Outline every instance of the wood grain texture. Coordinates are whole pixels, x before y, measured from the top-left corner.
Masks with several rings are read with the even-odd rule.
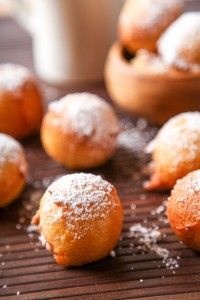
[[[158,216],[150,214],[152,210],[160,205],[166,198],[167,194],[144,193],[142,186],[143,176],[140,169],[145,165],[146,158],[141,151],[137,151],[141,146],[136,138],[135,143],[135,151],[129,152],[125,149],[118,149],[110,162],[104,167],[94,170],[95,174],[101,174],[116,186],[123,202],[125,219],[123,229],[123,238],[118,245],[115,258],[109,257],[97,263],[79,268],[69,269],[56,265],[51,254],[43,248],[36,234],[29,236],[23,224],[21,229],[15,228],[25,203],[29,203],[30,198],[37,192],[43,192],[45,187],[41,185],[44,178],[48,179],[69,172],[46,156],[41,147],[39,137],[37,136],[23,141],[30,167],[28,184],[21,198],[8,208],[0,211],[0,299],[21,299],[25,300],[32,299],[114,299],[166,300],[195,300],[200,299],[200,256],[177,241],[169,226],[158,221]],[[166,269],[159,257],[150,252],[138,255],[130,247],[130,243],[135,242],[128,238],[129,227],[134,224],[143,222],[147,218],[147,225],[152,223],[159,224],[160,230],[167,235],[161,242],[161,246],[166,247],[175,256],[180,256],[179,267],[176,271]],[[0,23],[0,62],[12,61],[25,64],[32,69],[31,40],[11,19],[2,19]],[[71,87],[59,89],[42,84],[47,100],[54,99],[72,91],[91,91],[108,98],[102,84],[87,88],[81,87],[75,89]],[[149,126],[139,133],[150,138],[151,129]],[[131,204],[136,204],[136,212],[131,209]],[[137,120],[128,120],[135,125]],[[121,119],[127,118],[120,114]],[[26,224],[30,221],[26,217]]]

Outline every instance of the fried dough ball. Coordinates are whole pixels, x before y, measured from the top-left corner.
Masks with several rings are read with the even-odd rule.
[[[178,115],[169,120],[161,129],[155,139],[151,142],[147,148],[147,151],[152,152],[152,162],[150,166],[151,177],[149,181],[145,183],[145,188],[149,190],[165,190],[170,189],[173,187],[177,180],[181,178],[190,172],[200,168],[200,112],[186,112]]]
[[[22,146],[14,139],[10,136],[0,133],[0,208],[5,206],[9,204],[18,197],[21,193],[24,187],[26,178],[27,170],[27,164]]]
[[[118,30],[119,34],[119,38],[122,44],[132,53],[140,49],[146,49],[150,51],[156,51],[156,43],[160,36],[166,29],[176,18],[180,16],[183,11],[183,1],[181,0],[127,0],[121,12],[119,19],[119,26]]]
[[[168,200],[167,211],[169,222],[172,228],[180,240],[193,249],[200,251],[200,170],[197,170],[190,173],[182,179],[178,180]]]
[[[42,118],[43,113],[42,98],[39,88],[35,79],[28,69],[23,66],[19,65],[11,64],[1,64],[0,69],[0,131],[10,135],[16,138],[22,138],[26,137],[35,132],[39,130]]]
[[[200,73],[200,12],[190,12],[184,14],[180,17],[173,23],[171,25],[161,37],[158,43],[158,51],[164,61],[168,64],[184,70],[191,70],[196,71]]]
[[[112,156],[116,146],[117,137],[119,132],[119,122],[111,106],[102,99],[96,95],[87,93],[77,93],[73,94],[70,94],[61,99],[50,104],[46,115],[43,121],[41,131],[41,138],[44,149],[48,155],[65,166],[74,169],[82,169],[96,167],[103,164]]]
[[[57,263],[66,266],[77,266],[97,261],[107,256],[116,245],[120,235],[123,221],[123,215],[122,206],[116,190],[112,185],[100,177],[91,174],[75,173],[75,174],[63,176],[52,184],[49,187],[41,199],[39,210],[33,218],[32,223],[38,225],[40,233],[45,241],[47,249],[53,252],[54,257]]]

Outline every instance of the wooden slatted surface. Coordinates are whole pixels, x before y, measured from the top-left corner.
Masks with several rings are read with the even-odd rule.
[[[56,264],[49,252],[45,250],[39,241],[36,233],[27,233],[27,227],[31,216],[36,209],[39,197],[49,183],[57,176],[69,172],[46,156],[41,147],[39,137],[30,138],[23,142],[30,166],[28,184],[21,198],[8,208],[0,211],[0,299],[7,299],[97,299],[119,299],[164,300],[181,299],[194,300],[200,299],[200,256],[186,247],[178,241],[166,223],[163,215],[152,213],[153,210],[161,205],[166,198],[167,194],[145,193],[141,186],[144,179],[143,168],[147,160],[142,151],[146,142],[156,133],[156,129],[145,125],[143,120],[131,120],[120,114],[123,125],[126,121],[132,129],[129,141],[123,140],[112,160],[105,166],[93,171],[97,174],[101,174],[116,186],[123,202],[125,217],[122,236],[115,251],[117,257],[109,257],[97,263],[79,268],[67,269]],[[31,42],[29,37],[10,19],[0,20],[0,62],[10,61],[21,62],[32,68],[30,46]],[[138,223],[148,227],[157,224],[163,235],[159,245],[169,250],[171,257],[181,257],[178,261],[179,265],[177,269],[170,270],[163,264],[161,259],[151,251],[141,254],[136,251],[133,238],[129,238],[129,227]],[[75,90],[73,88],[61,89],[52,88],[44,85],[45,96],[49,99],[53,99],[63,95],[67,92]],[[94,92],[107,98],[103,85],[99,85],[85,89]],[[83,87],[77,90],[85,90]],[[131,145],[133,150],[128,149]]]

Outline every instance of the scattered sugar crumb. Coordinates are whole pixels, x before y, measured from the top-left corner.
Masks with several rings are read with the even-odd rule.
[[[133,181],[137,182],[139,183],[143,173],[143,169],[146,158],[144,151],[144,149],[149,141],[154,137],[157,130],[155,127],[153,128],[146,127],[146,121],[142,118],[137,120],[135,125],[131,120],[123,119],[121,121],[121,131],[118,137],[118,147],[119,151],[126,152],[126,160],[121,161],[119,160],[120,165],[117,168],[122,169],[124,176],[132,177]]]
[[[136,208],[136,204],[132,203],[134,204],[131,204],[131,210],[135,210]]]
[[[33,224],[29,224],[31,225],[27,226],[26,230],[28,234],[29,233],[38,232],[38,226]]]
[[[30,223],[30,221],[33,216],[38,208],[40,200],[42,195],[42,191],[40,190],[32,190],[28,192],[26,196],[26,193],[22,202],[22,206],[20,207],[19,214],[19,218],[17,221],[17,225],[15,226],[19,227],[16,229],[20,230],[20,225],[28,223],[26,222]],[[22,229],[22,226],[21,227]]]
[[[21,230],[22,229],[22,225],[20,224],[16,224],[16,228],[17,230]]]
[[[110,253],[110,255],[112,258],[116,257],[116,253],[113,249]]]
[[[156,228],[149,228],[145,227],[140,224],[137,224],[130,227],[130,237],[137,239],[137,240],[141,245],[143,244],[145,251],[145,247],[146,247],[150,248],[152,244],[153,245],[159,240],[161,239],[161,235],[160,231]]]
[[[165,212],[166,207],[163,205],[158,206],[156,209],[155,209],[151,211],[151,215],[157,215]]]
[[[132,153],[141,151],[145,146],[146,145],[145,136],[140,133],[139,129],[130,122],[129,122],[126,120],[122,121],[122,130],[118,138],[118,147],[123,148]]]
[[[42,246],[46,246],[46,241],[45,237],[41,234],[39,237],[39,241],[41,242]]]
[[[148,228],[141,225],[141,224],[137,224],[130,227],[130,233],[129,238],[133,238],[134,240],[132,244],[130,244],[131,248],[133,248],[142,253],[149,251],[156,254],[163,259],[162,260],[162,261],[166,268],[171,270],[176,269],[180,266],[179,265],[176,258],[172,258],[169,250],[162,247],[157,244],[161,239],[162,236],[158,228],[158,226]]]
[[[157,217],[158,222],[162,224],[168,224],[168,219],[166,214],[166,210],[167,200],[164,200],[162,204],[156,208],[151,211],[150,214],[153,216]]]

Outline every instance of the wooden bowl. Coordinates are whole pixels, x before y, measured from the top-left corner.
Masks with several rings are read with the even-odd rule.
[[[110,50],[105,66],[105,82],[108,93],[111,99],[125,111],[144,117],[151,122],[161,125],[174,115],[182,112],[189,111],[200,110],[200,74],[189,72],[177,72],[178,76],[175,76],[170,73],[152,75],[148,71],[147,74],[139,72],[124,55],[124,50],[120,44],[115,43]]]

